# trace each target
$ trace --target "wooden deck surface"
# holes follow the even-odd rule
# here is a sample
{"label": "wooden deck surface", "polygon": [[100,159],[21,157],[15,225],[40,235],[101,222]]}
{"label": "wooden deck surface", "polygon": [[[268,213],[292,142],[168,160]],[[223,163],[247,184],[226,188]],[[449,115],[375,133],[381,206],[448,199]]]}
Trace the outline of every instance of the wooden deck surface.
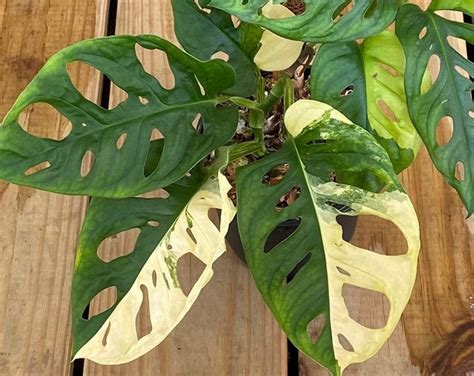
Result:
{"label": "wooden deck surface", "polygon": [[[0,182],[0,375],[72,375],[69,358],[71,344],[70,305],[70,288],[75,246],[87,203],[87,198],[62,196]],[[413,166],[403,173],[402,180],[415,205],[421,223],[422,241],[418,278],[410,303],[397,330],[378,355],[364,364],[351,366],[344,375],[390,375],[397,376],[428,375],[465,375],[474,370],[474,285],[473,281],[474,223],[465,221],[462,206],[455,192],[447,186],[430,162],[426,151],[422,150]],[[86,362],[83,375],[146,375],[195,376],[288,375],[286,340],[257,292],[248,272],[232,252],[227,252],[215,265],[216,275],[179,327],[156,349],[137,361],[122,366],[106,367]],[[117,12],[109,12],[111,0],[0,0],[0,118],[4,116],[16,97],[53,53],[73,42],[106,34],[109,18],[114,17],[116,34],[153,33],[174,40],[172,14],[169,0],[118,0]],[[390,252],[402,243],[396,230],[371,218],[360,222],[354,242],[378,252]],[[32,106],[24,115],[24,123],[30,131],[44,135],[60,133],[66,123],[57,116]],[[382,298],[353,291],[350,296],[351,312],[363,320],[383,319],[384,303]],[[102,84],[99,73],[78,65],[72,73],[75,83],[92,98],[100,101]],[[308,376],[326,375],[325,371],[300,354],[298,374]],[[147,55],[141,60],[163,80],[169,79],[164,62]],[[122,238],[109,245],[111,252],[120,252],[132,239]],[[110,105],[120,100],[120,93],[112,87]],[[196,266],[188,263],[184,269],[191,279]],[[107,302],[105,295],[102,300],[94,303],[92,311]],[[419,0],[422,5],[429,1]]]}

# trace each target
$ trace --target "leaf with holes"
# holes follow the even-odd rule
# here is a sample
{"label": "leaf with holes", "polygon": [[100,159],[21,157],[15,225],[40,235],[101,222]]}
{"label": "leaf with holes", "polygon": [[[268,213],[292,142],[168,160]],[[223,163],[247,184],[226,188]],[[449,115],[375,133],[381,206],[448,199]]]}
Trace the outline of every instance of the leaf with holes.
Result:
{"label": "leaf with holes", "polygon": [[[235,209],[227,194],[231,186],[220,172],[211,176],[193,170],[191,175],[166,188],[170,197],[149,199],[142,198],[114,199],[95,198],[90,205],[81,234],[75,266],[73,288],[73,320],[74,338],[73,353],[75,358],[87,358],[101,364],[121,364],[137,358],[157,346],[183,318],[213,274],[213,264],[225,250],[225,237],[229,224],[235,213]],[[99,257],[98,248],[104,240],[131,229],[139,229],[140,233],[132,253],[114,259]],[[189,292],[184,291],[177,269],[180,259],[190,253],[204,264],[205,268]],[[117,299],[111,308],[86,320],[81,317],[92,299],[103,290],[115,287],[117,291]],[[149,327],[144,333],[137,324],[139,312],[146,301]],[[217,228],[209,217],[209,210],[220,209],[220,224]]]}
{"label": "leaf with holes", "polygon": [[[355,123],[370,131],[386,149],[397,173],[406,168],[413,160],[421,145],[421,141],[413,125],[407,108],[404,81],[405,61],[401,45],[394,33],[387,31],[375,36],[368,38],[361,44],[353,42],[334,44],[325,44],[319,50],[312,68],[311,81],[312,98],[330,104],[342,112]],[[422,84],[428,89],[430,83],[428,75]]]}
{"label": "leaf with holes", "polygon": [[[313,101],[300,101],[291,106],[285,116],[285,122],[291,135],[281,150],[257,162],[239,169],[237,177],[238,211],[239,228],[248,264],[258,287],[289,339],[302,351],[336,375],[340,374],[350,364],[364,361],[375,354],[392,333],[408,300],[415,280],[417,259],[419,248],[419,228],[414,208],[398,182],[386,152],[367,131],[350,123],[344,116],[326,105]],[[393,222],[407,238],[408,252],[399,256],[380,255],[354,246],[343,240],[341,228],[337,220],[340,214],[352,216],[363,215],[374,215]],[[384,293],[390,303],[390,312],[386,325],[378,329],[368,329],[350,316],[342,295],[344,286],[353,286]],[[290,220],[296,220],[299,224],[292,234],[276,245],[268,242],[277,226]],[[296,190],[299,195],[284,207],[278,205],[283,197]],[[373,181],[369,182],[356,178],[363,170],[373,176]],[[371,188],[382,184],[387,187],[384,193],[371,193]],[[274,170],[279,171],[277,180]]]}
{"label": "leaf with holes", "polygon": [[266,0],[255,0],[243,2],[242,0],[201,0],[200,3],[205,6],[221,9],[248,23],[256,24],[282,37],[290,39],[317,43],[343,41],[349,41],[373,35],[385,29],[395,18],[400,2],[396,0],[365,0],[361,1],[341,0],[316,0],[305,1],[305,11],[295,17],[279,19],[271,19],[262,14],[262,8],[270,1]]}
{"label": "leaf with holes", "polygon": [[[185,53],[167,41],[154,36],[120,36],[80,42],[54,55],[20,96],[6,117],[0,131],[0,178],[19,184],[67,194],[82,194],[105,197],[128,197],[168,185],[176,181],[213,150],[227,142],[232,136],[237,126],[238,111],[236,107],[218,105],[221,100],[220,94],[235,84],[234,70],[226,63],[218,60],[202,62]],[[107,75],[112,82],[128,94],[128,99],[113,109],[107,110],[85,99],[72,83],[67,70],[69,64],[78,61],[90,65]],[[34,136],[24,131],[18,122],[20,115],[28,106],[42,101],[52,106],[72,123],[73,129],[69,136],[60,141]],[[166,90],[156,78],[146,72],[137,57],[136,48],[164,51],[177,84],[173,89]],[[158,154],[150,141],[164,138]]]}
{"label": "leaf with holes", "polygon": [[[470,77],[474,77],[474,64],[466,59],[449,44],[452,39],[460,38],[474,45],[474,25],[448,20],[438,15],[433,11],[423,11],[415,5],[407,4],[402,7],[397,17],[396,32],[404,48],[407,61],[405,84],[411,117],[430,154],[434,163],[450,185],[457,190],[465,205],[470,216],[474,211],[474,107],[471,94],[474,87]],[[445,117],[450,117],[454,124],[453,134],[448,144],[443,144],[436,140],[437,129]],[[425,70],[431,60],[437,60],[440,65],[438,78],[433,78],[434,83],[428,91],[423,90],[422,81]]]}
{"label": "leaf with holes", "polygon": [[228,63],[234,68],[238,79],[233,86],[227,89],[224,93],[246,97],[254,94],[256,89],[258,72],[252,60],[261,34],[260,29],[254,26],[241,23],[238,27],[234,26],[231,16],[217,9],[213,9],[208,13],[198,7],[194,0],[173,0],[172,4],[175,23],[175,32],[178,40],[185,50],[199,59],[208,60],[212,57],[226,58]]}

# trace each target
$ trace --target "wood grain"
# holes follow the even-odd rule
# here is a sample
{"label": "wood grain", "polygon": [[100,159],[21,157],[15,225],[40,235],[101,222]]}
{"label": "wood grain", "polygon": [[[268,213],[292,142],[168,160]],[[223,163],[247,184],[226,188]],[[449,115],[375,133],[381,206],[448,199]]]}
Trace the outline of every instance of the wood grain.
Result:
{"label": "wood grain", "polygon": [[[463,206],[456,192],[444,182],[443,178],[433,165],[426,150],[422,149],[412,166],[401,175],[402,182],[413,202],[419,217],[422,243],[417,279],[411,299],[399,325],[390,339],[376,356],[363,364],[350,366],[345,374],[349,376],[378,375],[409,376],[413,375],[464,376],[469,372],[474,372],[474,277],[473,268],[474,242],[473,219],[466,221]],[[400,236],[383,222],[371,218],[360,221],[354,241],[361,246],[381,252],[400,246]],[[379,315],[384,308],[382,300],[374,298],[368,301],[359,295],[351,298],[361,301],[359,306],[355,307],[355,313],[363,317],[371,317]],[[318,376],[328,374],[303,355],[300,360],[300,374],[307,376]],[[462,22],[462,15],[456,12],[443,12],[443,16]],[[460,40],[453,41],[461,53],[466,55],[466,45]],[[430,3],[426,0],[413,1],[424,8]],[[449,140],[446,127],[441,136]],[[432,71],[436,71],[436,67],[430,67]]]}
{"label": "wood grain", "polygon": [[[85,198],[75,198],[46,193],[29,188],[15,186],[0,182],[0,375],[70,375],[70,285],[76,242],[87,201]],[[0,57],[0,117],[4,116],[18,95],[52,54],[71,43],[102,33],[100,21],[96,24],[96,15],[103,15],[100,2],[96,5],[93,0],[24,0],[18,1],[0,0]],[[38,107],[29,107],[24,117],[25,125],[30,131],[35,130],[43,136],[54,137],[61,133],[65,125],[56,112],[47,119]],[[86,70],[71,73],[82,90],[94,91],[98,95],[98,77]]]}
{"label": "wood grain", "polygon": [[[217,261],[214,267],[215,275],[185,318],[167,339],[147,355],[129,364],[117,366],[102,366],[87,361],[84,374],[88,376],[124,375],[150,375],[154,374],[176,376],[200,375],[204,376],[239,375],[286,375],[287,359],[286,339],[256,289],[247,269],[230,250]],[[173,28],[173,18],[170,0],[119,0],[118,9],[116,34],[131,34],[150,33],[159,35],[177,44]],[[163,55],[146,53],[139,51],[138,55],[148,71],[153,73],[164,86],[171,86],[174,80],[168,68],[166,59]],[[133,246],[133,234],[127,234],[119,239],[110,239],[105,246],[108,254],[120,255],[124,250]],[[187,260],[179,266],[178,275],[182,276],[181,284],[189,284],[200,270],[200,264]],[[91,307],[92,312],[100,312],[113,297],[105,295]],[[122,93],[114,87],[111,97],[111,105],[115,105],[125,98]],[[145,316],[137,320],[145,327],[148,322]]]}

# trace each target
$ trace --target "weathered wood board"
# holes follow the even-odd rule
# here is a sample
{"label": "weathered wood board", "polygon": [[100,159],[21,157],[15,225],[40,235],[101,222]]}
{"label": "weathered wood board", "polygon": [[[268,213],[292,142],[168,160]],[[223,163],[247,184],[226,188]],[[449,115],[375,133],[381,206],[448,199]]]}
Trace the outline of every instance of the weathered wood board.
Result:
{"label": "weathered wood board", "polygon": [[[69,361],[71,336],[70,315],[70,284],[76,243],[87,202],[86,198],[55,195],[28,188],[11,185],[0,180],[0,375],[69,375],[71,366]],[[96,3],[92,0],[48,0],[22,1],[0,0],[0,118],[4,116],[18,95],[52,54],[74,42],[103,34],[107,2]],[[43,137],[54,137],[64,130],[66,124],[54,110],[34,105],[24,112],[23,123],[28,130]],[[81,89],[89,91],[91,96],[98,96],[99,77],[88,69],[72,70],[72,77]]]}

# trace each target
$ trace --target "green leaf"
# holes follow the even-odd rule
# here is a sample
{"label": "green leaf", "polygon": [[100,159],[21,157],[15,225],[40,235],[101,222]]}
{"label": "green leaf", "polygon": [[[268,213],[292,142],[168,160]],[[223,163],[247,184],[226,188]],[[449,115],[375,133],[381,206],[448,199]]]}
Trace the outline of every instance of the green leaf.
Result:
{"label": "green leaf", "polygon": [[[312,68],[311,83],[312,98],[329,104],[343,113],[355,123],[370,131],[386,149],[397,173],[401,171],[410,165],[421,145],[421,141],[411,121],[406,102],[404,83],[405,60],[402,47],[394,33],[388,31],[366,39],[362,44],[354,42],[331,44],[325,44],[320,48]],[[427,75],[423,84],[426,89],[430,83]]]}
{"label": "green leaf", "polygon": [[[325,105],[314,101],[301,101],[290,107],[284,120],[291,135],[281,150],[254,163],[240,168],[237,175],[238,215],[239,227],[247,261],[258,288],[288,337],[299,349],[326,368],[334,375],[339,375],[348,365],[366,360],[377,352],[393,331],[408,300],[415,280],[417,255],[419,250],[419,230],[415,212],[408,197],[403,191],[397,180],[386,152],[369,133],[357,126],[341,120],[343,116]],[[406,236],[409,247],[407,255],[395,256],[380,255],[354,246],[342,239],[342,229],[337,221],[337,215],[375,215],[393,222]],[[379,329],[368,329],[350,317],[342,296],[343,285],[351,285],[384,293],[392,305],[386,326]],[[268,249],[267,239],[276,227],[289,220],[298,220],[299,226],[289,237]],[[387,186],[385,193],[374,193],[367,190],[372,184],[357,179],[356,174],[368,171],[379,182]],[[267,184],[269,171],[282,164],[288,170],[276,184]],[[299,197],[285,208],[276,206],[294,188],[299,188]],[[345,349],[340,336],[350,343],[354,351]],[[287,276],[294,274],[297,264],[299,269],[290,281]],[[320,325],[317,331],[311,325],[317,321]],[[334,172],[337,182],[333,181]]]}
{"label": "green leaf", "polygon": [[[225,236],[230,222],[235,214],[235,209],[227,194],[231,186],[220,172],[213,175],[192,171],[191,175],[166,188],[170,197],[149,199],[142,198],[114,199],[94,198],[88,210],[80,238],[74,272],[73,293],[73,325],[74,335],[73,352],[74,358],[86,358],[101,364],[121,364],[137,358],[154,348],[169,334],[185,315],[213,274],[213,264],[225,250]],[[140,233],[132,253],[106,262],[99,258],[98,248],[103,240],[130,229],[139,229]],[[187,295],[181,288],[177,268],[179,259],[189,253],[198,258],[206,267]],[[82,319],[83,312],[94,297],[103,290],[115,286],[117,293],[117,300],[111,308],[86,320]],[[138,336],[137,317],[146,291],[151,329],[149,333],[142,337]],[[220,226],[215,226],[207,214],[211,209],[221,209]]]}
{"label": "green leaf", "polygon": [[[465,205],[469,215],[474,212],[474,107],[471,94],[474,86],[469,77],[474,77],[474,64],[462,56],[449,44],[449,38],[453,37],[462,39],[474,45],[474,25],[466,24],[448,20],[430,11],[425,12],[416,6],[408,4],[401,8],[397,20],[396,32],[404,48],[407,61],[405,84],[411,118],[426,146],[434,163],[449,184],[457,190]],[[440,145],[436,139],[436,132],[441,119],[448,116],[452,118],[454,125],[452,139],[445,145]],[[436,55],[440,62],[440,72],[429,91],[422,89],[422,80],[429,62]],[[465,174],[456,173],[462,169]]]}
{"label": "green leaf", "polygon": [[209,14],[198,7],[194,0],[172,0],[174,18],[175,32],[178,39],[183,48],[192,55],[202,60],[209,60],[216,52],[225,52],[228,56],[228,62],[235,70],[238,79],[234,85],[225,91],[226,94],[247,97],[253,94],[256,89],[258,72],[252,60],[256,50],[261,32],[260,28],[242,23],[235,29],[230,15],[217,9],[212,9]]}
{"label": "green leaf", "polygon": [[430,11],[443,10],[455,10],[464,12],[470,14],[471,16],[474,15],[474,2],[470,1],[462,0],[432,0],[428,8]]}
{"label": "green leaf", "polygon": [[306,9],[304,13],[295,17],[280,19],[269,19],[262,15],[262,8],[267,4],[269,0],[254,0],[244,3],[240,0],[200,0],[203,6],[217,8],[234,15],[243,21],[261,26],[285,38],[317,43],[341,41],[349,41],[373,35],[385,29],[395,18],[399,4],[399,0],[368,0],[356,1],[352,9],[342,16],[340,14],[351,2],[347,0],[331,0],[305,1]]}
{"label": "green leaf", "polygon": [[[223,61],[202,62],[185,53],[163,39],[153,36],[120,36],[85,41],[78,43],[59,52],[51,58],[20,96],[6,117],[0,130],[0,178],[19,184],[67,194],[80,194],[105,197],[128,197],[168,185],[176,181],[207,155],[211,151],[224,144],[231,138],[237,126],[238,112],[236,106],[216,106],[222,100],[218,95],[236,83],[233,69]],[[108,76],[113,83],[128,93],[128,99],[113,109],[107,110],[85,99],[74,86],[67,71],[68,64],[78,60],[96,68]],[[26,107],[37,102],[46,102],[71,121],[73,128],[71,134],[62,141],[39,138],[25,132],[18,123],[19,116]],[[164,89],[156,78],[146,72],[136,56],[135,49],[137,45],[150,50],[156,49],[166,52],[177,85],[171,90]],[[149,175],[145,174],[145,165],[149,161],[150,137],[155,128],[165,137],[160,159],[154,161],[154,169]],[[89,151],[95,154],[95,162],[86,177],[81,175],[82,160]],[[32,174],[25,174],[30,168],[47,161],[50,167]],[[197,131],[193,126],[193,121],[200,115],[204,132]],[[118,148],[116,142],[125,133],[127,137],[123,148]]]}

